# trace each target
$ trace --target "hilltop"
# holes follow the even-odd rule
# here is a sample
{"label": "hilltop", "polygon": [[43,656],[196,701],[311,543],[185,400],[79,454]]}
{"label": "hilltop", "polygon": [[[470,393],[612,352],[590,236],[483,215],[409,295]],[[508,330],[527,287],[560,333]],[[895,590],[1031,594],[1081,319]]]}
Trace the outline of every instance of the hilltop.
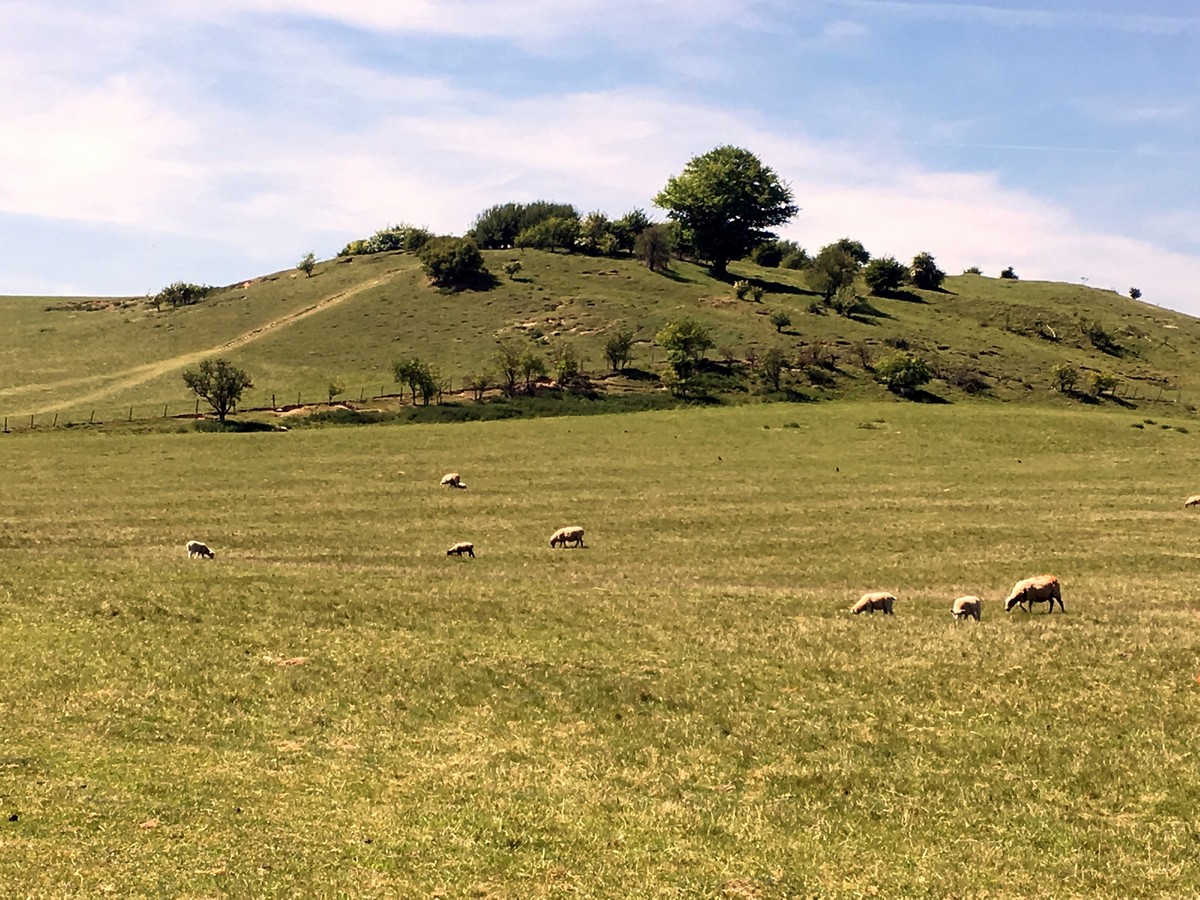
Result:
{"label": "hilltop", "polygon": [[[1190,405],[1200,384],[1200,320],[1088,286],[964,275],[948,277],[940,291],[909,290],[893,298],[872,297],[851,317],[823,307],[801,270],[761,267],[746,261],[730,263],[730,281],[716,279],[702,266],[676,260],[668,273],[653,273],[630,257],[593,257],[536,250],[485,250],[486,265],[497,277],[490,289],[452,292],[431,287],[415,254],[395,251],[318,262],[310,278],[295,269],[257,277],[214,291],[194,305],[156,310],[142,298],[0,298],[0,321],[8,337],[0,356],[0,414],[14,417],[61,415],[64,421],[108,418],[183,413],[195,404],[179,374],[205,356],[225,355],[250,373],[255,383],[242,407],[325,402],[331,380],[344,385],[343,399],[357,403],[400,391],[391,373],[394,363],[416,356],[436,367],[457,392],[471,375],[492,369],[498,340],[515,339],[545,354],[559,341],[572,347],[602,390],[652,389],[665,360],[653,337],[666,322],[691,317],[709,330],[716,344],[707,357],[737,396],[759,395],[751,363],[772,347],[783,351],[791,363],[784,396],[814,400],[887,397],[869,367],[899,348],[921,355],[937,374],[924,399],[1125,404],[1170,400]],[[1118,388],[1099,399],[1053,392],[1053,367],[1065,364],[1087,373],[1115,375]],[[622,327],[635,331],[631,377],[609,378],[603,350],[606,339]],[[732,279],[745,279],[763,289],[761,302],[734,298]],[[778,330],[770,317],[784,311],[792,323]],[[501,274],[511,259],[522,263],[514,278]]]}

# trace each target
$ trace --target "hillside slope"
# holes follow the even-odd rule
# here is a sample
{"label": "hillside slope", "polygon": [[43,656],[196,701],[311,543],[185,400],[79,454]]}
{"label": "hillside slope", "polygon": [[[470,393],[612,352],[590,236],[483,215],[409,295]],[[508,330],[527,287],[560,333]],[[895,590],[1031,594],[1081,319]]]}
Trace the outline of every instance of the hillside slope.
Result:
{"label": "hillside slope", "polygon": [[[941,292],[910,292],[899,298],[871,298],[861,313],[849,318],[824,309],[800,272],[734,263],[731,272],[764,287],[762,302],[736,301],[730,283],[714,280],[704,268],[681,262],[668,274],[653,274],[634,261],[526,251],[495,251],[485,254],[494,273],[514,257],[523,263],[519,275],[486,291],[443,292],[429,286],[415,257],[400,252],[345,258],[320,264],[310,279],[297,272],[278,272],[219,290],[197,305],[156,311],[142,300],[0,298],[0,322],[8,338],[0,352],[0,414],[15,417],[61,413],[65,419],[134,408],[139,416],[184,411],[195,404],[179,374],[207,355],[225,355],[250,373],[255,383],[242,406],[324,401],[330,381],[341,381],[350,400],[396,392],[391,366],[415,355],[434,365],[458,388],[474,373],[491,369],[498,339],[513,338],[545,350],[561,340],[574,348],[590,372],[605,371],[603,344],[619,327],[637,330],[633,367],[654,372],[664,361],[652,338],[665,322],[687,316],[707,325],[716,341],[712,359],[745,360],[776,346],[795,362],[790,384],[810,398],[882,396],[867,366],[900,347],[925,357],[942,377],[930,386],[930,395],[953,401],[975,396],[1055,403],[1077,402],[1050,392],[1052,368],[1063,363],[1121,378],[1115,402],[1170,400],[1190,405],[1200,389],[1200,320],[1086,286],[965,276],[949,277]],[[792,322],[780,332],[769,321],[775,311],[787,312]]]}

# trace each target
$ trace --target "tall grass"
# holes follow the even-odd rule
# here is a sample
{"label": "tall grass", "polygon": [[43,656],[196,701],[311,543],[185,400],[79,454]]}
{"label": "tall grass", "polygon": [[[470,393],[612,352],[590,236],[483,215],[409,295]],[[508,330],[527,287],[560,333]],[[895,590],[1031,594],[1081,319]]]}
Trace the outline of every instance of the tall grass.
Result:
{"label": "tall grass", "polygon": [[[1190,896],[1200,888],[1194,819],[1200,771],[1192,746],[1198,723],[1195,515],[1181,501],[1196,489],[1200,444],[1177,429],[1133,428],[1130,414],[850,403],[666,411],[611,417],[252,433],[7,435],[0,447],[8,487],[0,496],[0,683],[4,684],[0,761],[0,882],[25,895],[686,896]],[[1067,615],[1002,613],[999,601],[1015,580],[1044,570],[1062,577]],[[847,607],[869,588],[896,592],[897,616],[849,616]],[[950,599],[967,592],[986,599],[982,623],[951,621]],[[587,549],[550,550],[549,533],[575,522],[587,528]],[[182,543],[193,536],[210,542],[216,561],[187,561]],[[446,558],[446,546],[472,539],[478,559]],[[437,486],[448,470],[463,472],[466,492]]]}

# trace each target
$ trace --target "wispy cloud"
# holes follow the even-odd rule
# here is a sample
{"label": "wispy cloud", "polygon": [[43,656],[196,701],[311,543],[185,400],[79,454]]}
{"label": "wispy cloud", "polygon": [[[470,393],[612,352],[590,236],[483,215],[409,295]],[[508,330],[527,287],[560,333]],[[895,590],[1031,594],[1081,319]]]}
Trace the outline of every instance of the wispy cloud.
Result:
{"label": "wispy cloud", "polygon": [[1052,28],[1085,27],[1125,32],[1168,35],[1200,32],[1200,16],[1154,15],[1138,13],[1113,13],[1076,7],[1070,9],[1036,8],[979,4],[924,2],[920,0],[832,0],[836,5],[876,13],[888,13],[929,20],[984,24],[990,26]]}

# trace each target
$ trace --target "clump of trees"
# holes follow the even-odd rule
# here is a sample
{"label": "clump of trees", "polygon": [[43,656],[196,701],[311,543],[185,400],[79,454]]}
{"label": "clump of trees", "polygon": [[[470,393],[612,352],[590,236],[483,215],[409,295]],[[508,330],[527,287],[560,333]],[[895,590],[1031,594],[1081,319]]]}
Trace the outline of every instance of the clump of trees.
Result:
{"label": "clump of trees", "polygon": [[252,379],[245,371],[235,366],[224,358],[212,358],[201,361],[197,369],[185,371],[182,376],[184,382],[195,395],[209,404],[217,416],[220,423],[224,424],[229,413],[234,410],[243,393],[253,386]]}
{"label": "clump of trees", "polygon": [[413,405],[416,405],[419,395],[423,405],[427,406],[435,397],[439,397],[444,389],[444,381],[436,368],[416,356],[407,361],[394,363],[393,371],[396,382],[409,387]]}
{"label": "clump of trees", "polygon": [[368,238],[351,241],[338,253],[338,257],[344,257],[394,251],[418,252],[434,235],[426,229],[407,224],[388,225]]}
{"label": "clump of trees", "polygon": [[150,302],[155,309],[159,309],[165,304],[175,308],[198,303],[217,289],[211,286],[178,281],[167,286],[151,297]]}

